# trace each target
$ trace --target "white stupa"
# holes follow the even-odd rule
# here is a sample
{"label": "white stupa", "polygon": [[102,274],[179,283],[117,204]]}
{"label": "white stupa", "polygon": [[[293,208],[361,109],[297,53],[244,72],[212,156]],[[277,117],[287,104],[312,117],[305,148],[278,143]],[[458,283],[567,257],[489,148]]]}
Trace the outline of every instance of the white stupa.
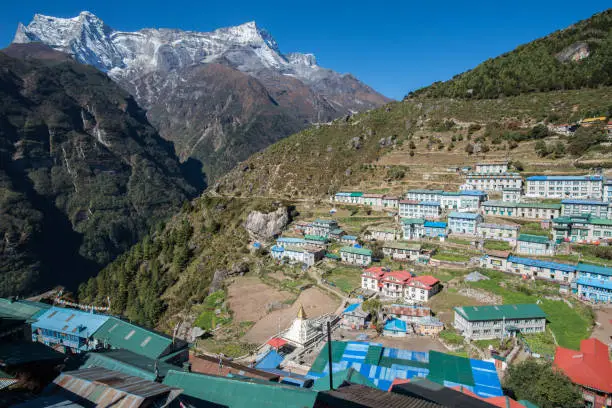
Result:
{"label": "white stupa", "polygon": [[322,329],[322,324],[321,319],[314,319],[312,320],[308,319],[302,305],[300,305],[297,315],[291,325],[280,337],[287,341],[290,344],[297,347],[304,347],[308,346],[322,337],[324,333]]}

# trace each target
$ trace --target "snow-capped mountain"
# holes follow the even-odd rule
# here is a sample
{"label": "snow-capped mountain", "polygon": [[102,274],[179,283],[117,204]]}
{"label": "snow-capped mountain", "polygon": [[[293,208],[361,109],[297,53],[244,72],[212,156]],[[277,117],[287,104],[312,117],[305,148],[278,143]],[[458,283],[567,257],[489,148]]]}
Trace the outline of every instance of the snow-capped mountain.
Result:
{"label": "snow-capped mountain", "polygon": [[[313,122],[327,121],[344,114],[380,106],[389,100],[349,74],[341,74],[319,66],[314,55],[297,53],[282,54],[275,39],[269,33],[252,22],[208,32],[197,32],[172,29],[144,29],[134,32],[115,31],[91,12],[83,12],[73,18],[58,18],[37,14],[26,27],[20,22],[13,43],[41,42],[54,49],[72,55],[77,61],[94,66],[105,72],[135,96],[139,103],[147,109],[152,123],[174,123],[168,128],[160,128],[160,134],[174,141],[182,158],[194,157],[203,161],[205,170],[214,176],[271,142],[298,130]],[[218,92],[197,81],[215,81],[211,73],[224,76],[233,80],[225,84],[230,88],[248,83],[232,70],[255,79],[263,87],[233,88],[234,93]],[[221,149],[232,144],[231,134],[239,131],[250,133],[240,138],[246,146],[241,152],[226,153],[237,157],[225,157],[221,170],[204,160],[216,161]],[[267,132],[264,144],[258,142],[253,126],[263,109],[267,115],[277,112],[276,120],[284,123],[276,129],[255,127],[258,134]],[[202,98],[222,95],[227,100],[205,101],[207,112],[194,108],[202,103]],[[182,119],[164,117],[172,111]],[[246,96],[245,92],[264,92],[257,96]],[[258,106],[252,107],[253,100],[259,100]],[[218,140],[210,146],[208,139]],[[156,112],[157,118],[151,117],[151,111]],[[220,64],[228,69],[214,68]],[[210,150],[216,153],[211,160]]]}

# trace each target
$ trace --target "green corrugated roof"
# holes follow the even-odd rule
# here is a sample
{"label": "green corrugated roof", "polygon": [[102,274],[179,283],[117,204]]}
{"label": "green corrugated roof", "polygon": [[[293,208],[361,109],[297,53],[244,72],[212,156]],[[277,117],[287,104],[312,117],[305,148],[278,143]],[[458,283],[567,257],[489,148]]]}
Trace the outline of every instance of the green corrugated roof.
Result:
{"label": "green corrugated roof", "polygon": [[451,355],[431,350],[429,353],[429,375],[426,377],[431,381],[444,385],[446,381],[471,386],[475,386],[470,360],[466,358]]}
{"label": "green corrugated roof", "polygon": [[13,300],[2,298],[0,298],[0,313],[7,316],[28,320],[34,319],[52,306],[45,303],[22,300]]}
{"label": "green corrugated roof", "polygon": [[170,370],[164,380],[162,384],[183,389],[182,397],[186,396],[195,401],[206,401],[201,405],[206,406],[206,402],[234,408],[304,408],[313,406],[318,393],[312,390],[249,379],[240,379],[211,376],[200,374]]}
{"label": "green corrugated roof", "polygon": [[[333,385],[335,389],[336,389],[342,385],[344,381],[346,381],[352,384],[359,384],[367,386],[373,388],[377,388],[368,378],[364,376],[353,368],[348,369],[333,373]],[[312,389],[314,391],[326,391],[330,389],[329,384],[329,374],[316,380],[315,379]]]}
{"label": "green corrugated roof", "polygon": [[[114,348],[118,348],[125,349],[140,355],[154,359],[158,358],[172,350],[172,338],[146,329],[114,317],[111,317],[94,333],[93,337],[98,340],[102,341]],[[187,345],[181,341],[181,346]]]}
{"label": "green corrugated roof", "polygon": [[418,244],[413,244],[405,242],[397,241],[399,242],[387,242],[383,244],[383,248],[405,249],[412,250],[420,250],[422,245]]}
{"label": "green corrugated roof", "polygon": [[551,209],[561,209],[562,205],[559,203],[560,204],[550,203],[519,203],[518,202],[517,207],[524,208],[530,208]]}
{"label": "green corrugated roof", "polygon": [[65,355],[41,343],[26,341],[21,342],[13,342],[0,344],[0,360],[4,366],[15,366],[35,362],[50,360],[64,361]]}
{"label": "green corrugated roof", "polygon": [[417,224],[424,224],[425,222],[425,220],[421,218],[402,218],[401,220],[402,224],[406,225]]}
{"label": "green corrugated roof", "polygon": [[[80,368],[100,367],[121,372],[128,375],[135,376],[148,380],[155,381],[157,377],[155,372],[156,360],[125,350],[113,350],[105,352],[88,353],[84,362]],[[158,372],[161,377],[165,376],[169,370],[178,368],[175,366],[162,361],[158,361],[157,366]]]}
{"label": "green corrugated roof", "polygon": [[612,219],[598,218],[591,218],[590,221],[591,224],[596,225],[601,225],[612,226]]}
{"label": "green corrugated roof", "polygon": [[455,307],[454,310],[469,321],[481,321],[509,319],[543,318],[547,316],[537,304],[512,304],[510,305],[496,305]]}
{"label": "green corrugated roof", "polygon": [[345,247],[343,247],[339,250],[342,252],[354,253],[355,254],[370,256],[372,255],[372,251],[366,248]]}
{"label": "green corrugated roof", "polygon": [[520,241],[529,242],[534,243],[545,244],[549,243],[549,240],[547,236],[534,235],[528,234],[520,234],[517,240]]}
{"label": "green corrugated roof", "polygon": [[512,208],[516,208],[519,204],[515,202],[509,202],[497,200],[491,200],[484,203],[483,202],[483,206],[488,207],[499,207]]}

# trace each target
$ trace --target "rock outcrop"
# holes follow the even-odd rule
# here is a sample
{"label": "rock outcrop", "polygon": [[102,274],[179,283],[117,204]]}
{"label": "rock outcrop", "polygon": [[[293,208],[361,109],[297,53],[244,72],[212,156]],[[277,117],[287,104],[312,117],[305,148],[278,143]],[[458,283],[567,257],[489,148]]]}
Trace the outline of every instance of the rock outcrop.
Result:
{"label": "rock outcrop", "polygon": [[253,211],[249,214],[245,223],[245,228],[253,239],[262,240],[264,241],[269,240],[279,235],[287,225],[289,221],[289,215],[286,207],[282,207],[273,212],[265,213],[257,211]]}

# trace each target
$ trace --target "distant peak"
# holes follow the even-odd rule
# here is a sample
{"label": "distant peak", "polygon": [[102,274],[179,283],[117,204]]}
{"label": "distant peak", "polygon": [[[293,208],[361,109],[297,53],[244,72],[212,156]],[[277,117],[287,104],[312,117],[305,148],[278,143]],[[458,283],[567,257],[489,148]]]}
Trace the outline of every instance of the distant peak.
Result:
{"label": "distant peak", "polygon": [[317,66],[317,63],[315,55],[311,53],[289,53],[285,55],[285,56],[290,63],[296,65],[302,65],[310,67],[314,67]]}

